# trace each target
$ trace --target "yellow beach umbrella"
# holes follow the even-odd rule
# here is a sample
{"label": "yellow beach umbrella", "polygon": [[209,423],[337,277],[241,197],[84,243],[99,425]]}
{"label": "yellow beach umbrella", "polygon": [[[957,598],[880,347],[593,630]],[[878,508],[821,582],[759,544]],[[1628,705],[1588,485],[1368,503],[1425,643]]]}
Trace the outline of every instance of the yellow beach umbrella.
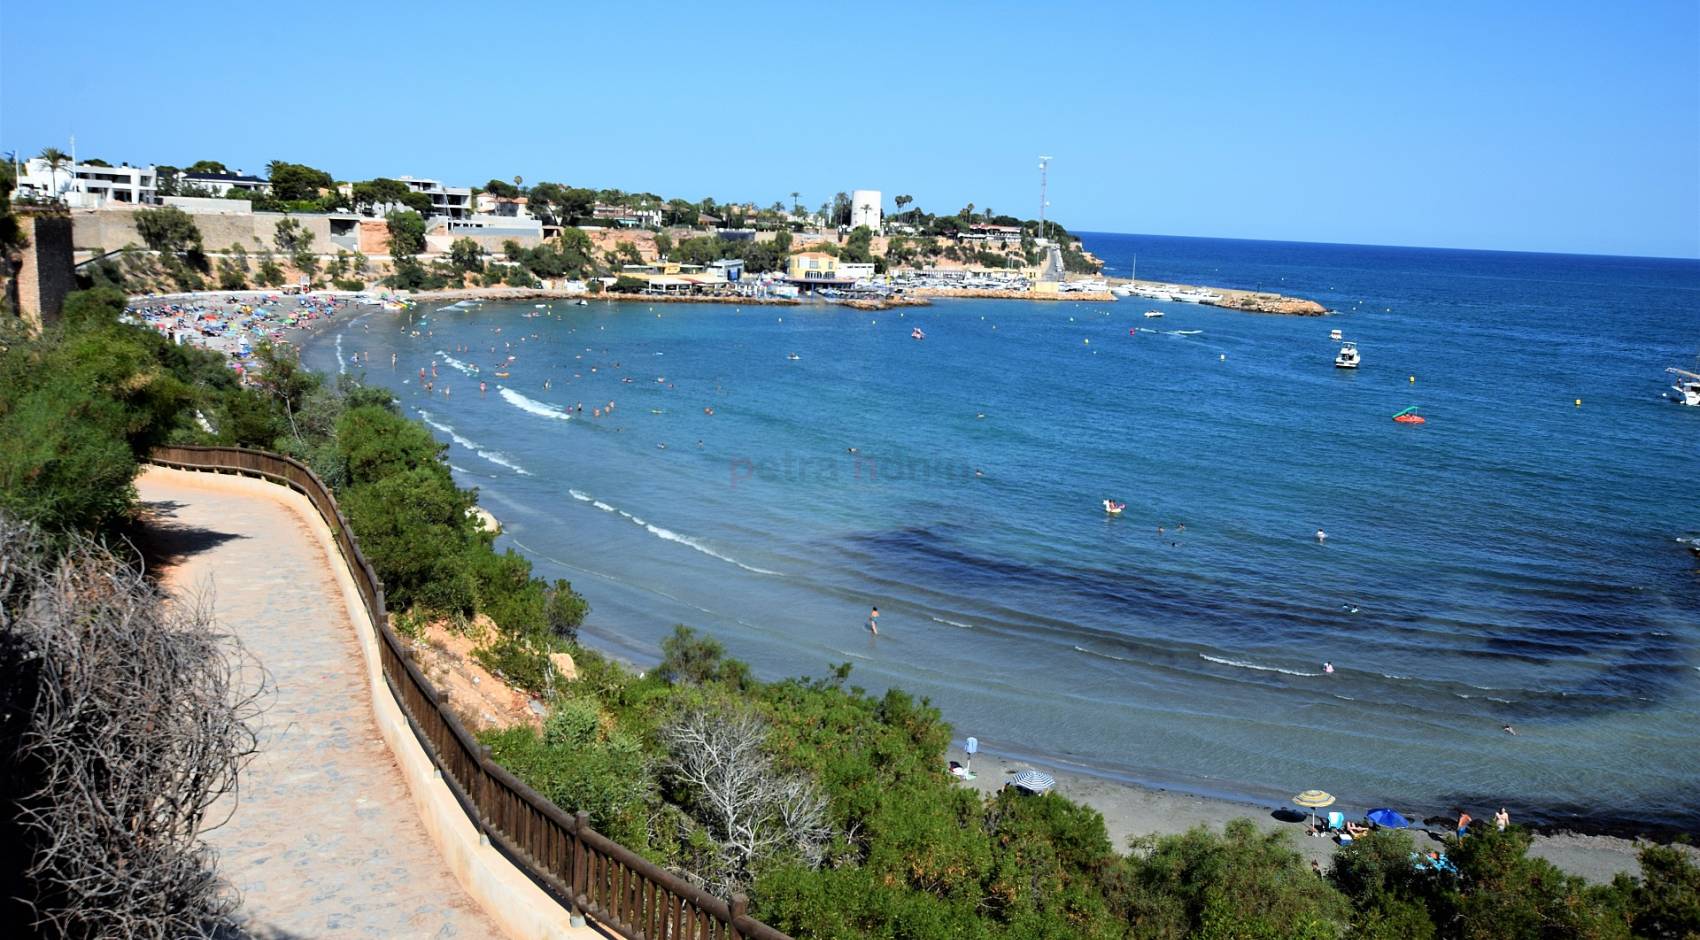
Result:
{"label": "yellow beach umbrella", "polygon": [[1314,828],[1315,809],[1332,805],[1336,799],[1333,795],[1318,789],[1312,789],[1301,792],[1291,799],[1293,803],[1312,810],[1311,816],[1312,828]]}

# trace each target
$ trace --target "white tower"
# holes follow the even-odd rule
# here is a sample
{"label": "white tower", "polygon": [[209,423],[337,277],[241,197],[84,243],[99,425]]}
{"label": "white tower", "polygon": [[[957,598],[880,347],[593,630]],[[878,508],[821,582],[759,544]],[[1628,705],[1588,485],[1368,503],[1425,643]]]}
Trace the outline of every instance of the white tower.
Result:
{"label": "white tower", "polygon": [[854,190],[851,195],[851,228],[865,225],[876,234],[880,233],[882,221],[882,192],[873,190]]}

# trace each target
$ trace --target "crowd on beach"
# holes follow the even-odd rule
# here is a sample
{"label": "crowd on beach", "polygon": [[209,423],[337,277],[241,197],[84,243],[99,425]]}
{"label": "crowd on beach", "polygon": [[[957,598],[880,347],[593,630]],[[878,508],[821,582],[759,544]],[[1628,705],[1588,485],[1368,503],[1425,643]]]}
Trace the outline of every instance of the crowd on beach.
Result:
{"label": "crowd on beach", "polygon": [[152,296],[132,298],[125,312],[137,322],[157,331],[179,345],[191,345],[220,352],[239,375],[251,371],[254,349],[263,342],[283,342],[290,331],[304,329],[344,313],[360,301],[356,295],[320,294],[289,295],[273,292],[223,292],[215,293]]}

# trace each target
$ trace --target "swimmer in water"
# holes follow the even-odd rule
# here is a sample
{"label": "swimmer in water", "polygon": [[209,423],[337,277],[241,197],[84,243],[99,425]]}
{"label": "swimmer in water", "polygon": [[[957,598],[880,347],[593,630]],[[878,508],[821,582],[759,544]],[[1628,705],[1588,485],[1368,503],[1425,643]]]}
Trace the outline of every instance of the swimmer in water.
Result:
{"label": "swimmer in water", "polygon": [[1333,674],[1334,670],[1333,664],[1326,660],[1323,665],[1324,674]]}
{"label": "swimmer in water", "polygon": [[876,605],[871,610],[868,620],[868,627],[873,635],[878,635],[877,623],[879,616],[879,611]]}
{"label": "swimmer in water", "polygon": [[1320,543],[1325,541],[1327,537],[1326,533],[1320,527],[1315,534],[1316,540]]}
{"label": "swimmer in water", "polygon": [[1518,734],[1511,724],[1505,724],[1502,729],[1506,733],[1515,736]]}

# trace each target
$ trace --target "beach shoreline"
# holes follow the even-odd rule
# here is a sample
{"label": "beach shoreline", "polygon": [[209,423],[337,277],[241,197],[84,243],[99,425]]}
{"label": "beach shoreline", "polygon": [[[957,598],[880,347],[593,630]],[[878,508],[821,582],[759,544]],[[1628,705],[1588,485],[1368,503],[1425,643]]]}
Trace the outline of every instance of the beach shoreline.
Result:
{"label": "beach shoreline", "polygon": [[[1040,770],[1055,777],[1057,793],[1101,813],[1113,847],[1126,852],[1130,839],[1150,835],[1175,835],[1201,825],[1219,832],[1228,820],[1247,817],[1263,831],[1292,833],[1290,843],[1303,859],[1327,866],[1340,847],[1332,839],[1306,836],[1307,818],[1296,806],[1197,794],[1184,790],[1136,784],[1093,773],[982,750],[970,760],[957,743],[947,751],[947,762],[969,766],[975,777],[960,782],[985,795],[997,792],[1022,770]],[[1578,832],[1564,827],[1526,826],[1533,834],[1529,855],[1549,861],[1563,871],[1597,884],[1609,883],[1617,874],[1640,874],[1638,852],[1643,845],[1670,841],[1666,839]],[[1413,821],[1411,832],[1417,851],[1444,850],[1439,835],[1450,827]],[[1361,819],[1366,810],[1338,803],[1317,813],[1337,809],[1353,820]],[[1477,825],[1491,825],[1492,807],[1476,807]],[[1700,863],[1700,849],[1682,844],[1681,848]]]}

